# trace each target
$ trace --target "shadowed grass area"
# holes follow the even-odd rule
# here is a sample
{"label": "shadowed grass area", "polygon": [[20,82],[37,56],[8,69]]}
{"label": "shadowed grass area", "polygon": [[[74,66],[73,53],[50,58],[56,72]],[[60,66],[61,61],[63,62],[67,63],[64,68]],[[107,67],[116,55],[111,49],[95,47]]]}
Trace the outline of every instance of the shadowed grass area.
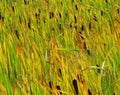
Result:
{"label": "shadowed grass area", "polygon": [[120,95],[120,83],[119,79],[120,69],[120,0],[56,0],[0,0],[0,94],[3,95],[97,95]]}

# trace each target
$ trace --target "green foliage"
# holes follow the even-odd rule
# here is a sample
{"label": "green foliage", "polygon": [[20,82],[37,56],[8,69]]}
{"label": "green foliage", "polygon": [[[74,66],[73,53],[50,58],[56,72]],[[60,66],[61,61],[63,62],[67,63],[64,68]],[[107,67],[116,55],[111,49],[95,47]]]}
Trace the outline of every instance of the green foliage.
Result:
{"label": "green foliage", "polygon": [[0,0],[0,94],[4,95],[58,95],[64,94],[66,95],[97,95],[95,94],[105,95],[120,94],[120,84],[119,80],[120,68],[120,5],[120,1],[110,0]]}

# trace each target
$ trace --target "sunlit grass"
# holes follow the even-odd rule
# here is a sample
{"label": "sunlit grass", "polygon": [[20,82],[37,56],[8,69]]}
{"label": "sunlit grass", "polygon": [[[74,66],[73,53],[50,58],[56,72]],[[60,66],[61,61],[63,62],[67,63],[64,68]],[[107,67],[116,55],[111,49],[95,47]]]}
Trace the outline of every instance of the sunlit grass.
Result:
{"label": "sunlit grass", "polygon": [[119,1],[111,0],[61,0],[11,0],[1,0],[0,3],[0,67],[0,94],[3,95],[67,95],[94,95],[98,94],[103,95],[120,95],[120,81],[119,77],[120,71],[119,72],[120,64],[120,10]]}

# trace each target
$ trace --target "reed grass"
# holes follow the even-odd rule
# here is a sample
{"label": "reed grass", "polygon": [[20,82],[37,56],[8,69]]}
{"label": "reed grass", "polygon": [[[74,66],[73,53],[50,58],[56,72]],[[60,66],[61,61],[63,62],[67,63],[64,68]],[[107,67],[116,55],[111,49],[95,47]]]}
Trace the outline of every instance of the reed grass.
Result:
{"label": "reed grass", "polygon": [[56,0],[0,0],[0,94],[3,95],[113,95],[120,95],[120,80],[119,82],[120,66],[120,0]]}

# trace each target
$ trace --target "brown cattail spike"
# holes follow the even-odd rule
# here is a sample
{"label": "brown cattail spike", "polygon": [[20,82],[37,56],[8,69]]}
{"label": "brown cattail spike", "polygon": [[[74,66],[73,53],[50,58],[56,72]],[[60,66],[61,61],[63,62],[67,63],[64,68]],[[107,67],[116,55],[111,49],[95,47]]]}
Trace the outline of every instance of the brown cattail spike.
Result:
{"label": "brown cattail spike", "polygon": [[18,30],[15,30],[16,37],[19,39],[19,34]]}
{"label": "brown cattail spike", "polygon": [[120,9],[117,9],[117,13],[120,14]]}
{"label": "brown cattail spike", "polygon": [[89,24],[89,30],[91,30],[92,24],[91,26],[91,21]]}
{"label": "brown cattail spike", "polygon": [[29,18],[28,24],[28,28],[31,29],[31,20]]}
{"label": "brown cattail spike", "polygon": [[75,15],[74,16],[74,22],[77,23],[77,19]]}
{"label": "brown cattail spike", "polygon": [[72,82],[73,85],[76,93],[76,95],[78,95],[78,89],[77,80],[74,79]]}
{"label": "brown cattail spike", "polygon": [[54,17],[54,13],[52,11],[51,13],[50,11],[49,16],[50,19]]}
{"label": "brown cattail spike", "polygon": [[90,89],[88,89],[88,95],[92,95],[92,91],[91,93]]}
{"label": "brown cattail spike", "polygon": [[49,81],[49,86],[52,90],[52,85],[53,85],[51,81]]}
{"label": "brown cattail spike", "polygon": [[81,28],[82,31],[86,30],[85,29],[84,25],[82,25]]}
{"label": "brown cattail spike", "polygon": [[102,9],[100,12],[102,17],[104,13]]}
{"label": "brown cattail spike", "polygon": [[92,54],[90,52],[90,50],[87,50],[88,55]]}
{"label": "brown cattail spike", "polygon": [[57,84],[56,89],[59,90],[59,95],[62,95],[62,92],[60,92],[61,89],[59,85],[58,86]]}
{"label": "brown cattail spike", "polygon": [[78,10],[78,6],[76,5],[75,4],[75,9]]}

